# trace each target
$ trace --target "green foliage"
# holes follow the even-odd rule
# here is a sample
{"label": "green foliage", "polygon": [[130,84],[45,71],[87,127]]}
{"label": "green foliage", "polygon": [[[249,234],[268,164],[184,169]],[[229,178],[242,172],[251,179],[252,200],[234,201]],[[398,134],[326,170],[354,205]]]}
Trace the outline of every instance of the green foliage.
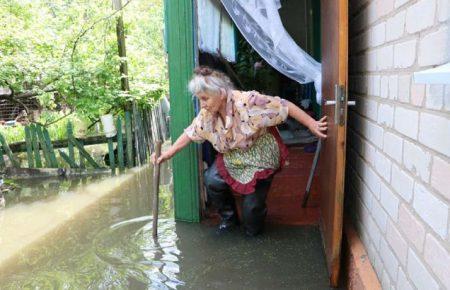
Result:
{"label": "green foliage", "polygon": [[[78,115],[93,119],[110,110],[121,111],[130,100],[136,100],[140,106],[148,106],[167,92],[168,84],[163,43],[163,0],[132,0],[120,13],[115,13],[110,0],[87,1],[83,0],[57,0],[53,1],[39,0],[0,0],[0,76],[0,87],[10,87],[17,94],[34,91],[42,107],[58,111],[67,107],[76,111]],[[120,90],[120,80],[119,67],[121,60],[118,55],[116,29],[116,17],[122,14],[124,19],[130,91],[125,93]]]}

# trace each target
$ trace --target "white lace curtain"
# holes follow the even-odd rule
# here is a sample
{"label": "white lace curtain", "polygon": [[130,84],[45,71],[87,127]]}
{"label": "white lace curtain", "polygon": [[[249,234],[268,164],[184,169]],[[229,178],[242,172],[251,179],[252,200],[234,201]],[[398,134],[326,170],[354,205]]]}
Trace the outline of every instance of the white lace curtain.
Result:
{"label": "white lace curtain", "polygon": [[317,93],[316,98],[317,103],[321,105],[321,64],[315,60],[295,43],[283,26],[278,10],[281,6],[279,0],[220,0],[236,25],[246,39],[259,54],[273,67],[288,77],[302,84],[306,83],[313,82]]}

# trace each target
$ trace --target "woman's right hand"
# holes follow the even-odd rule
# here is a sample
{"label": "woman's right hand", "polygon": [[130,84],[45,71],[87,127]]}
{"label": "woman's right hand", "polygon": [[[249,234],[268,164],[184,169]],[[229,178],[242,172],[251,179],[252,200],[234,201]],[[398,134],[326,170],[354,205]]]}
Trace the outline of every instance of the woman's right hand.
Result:
{"label": "woman's right hand", "polygon": [[159,156],[157,160],[154,159],[156,159],[156,155],[154,152],[150,157],[150,161],[151,159],[152,164],[155,164],[155,160],[157,164],[159,164],[171,158],[173,156],[168,152],[170,151],[164,151],[166,152],[162,152],[160,156]]}

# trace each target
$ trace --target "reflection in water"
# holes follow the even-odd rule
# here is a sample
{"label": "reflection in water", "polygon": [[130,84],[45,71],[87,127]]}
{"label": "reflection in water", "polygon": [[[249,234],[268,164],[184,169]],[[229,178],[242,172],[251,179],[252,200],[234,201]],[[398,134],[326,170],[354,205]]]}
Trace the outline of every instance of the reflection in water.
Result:
{"label": "reflection in water", "polygon": [[72,192],[80,188],[83,182],[85,184],[99,181],[108,177],[98,175],[97,176],[83,177],[76,177],[66,178],[60,177],[41,179],[5,180],[5,187],[13,188],[10,190],[4,190],[4,194],[7,206],[11,206],[20,203],[25,204],[57,196],[68,192]]}
{"label": "reflection in water", "polygon": [[173,205],[170,169],[165,165],[162,169],[162,177],[160,197],[160,216],[158,228],[158,241],[152,239],[151,192],[151,170],[144,170],[136,173],[132,180],[113,193],[104,197],[53,232],[40,242],[31,247],[11,263],[0,269],[0,289],[270,289],[327,289],[327,273],[318,229],[314,227],[269,227],[265,236],[254,239],[245,238],[239,230],[218,238],[214,233],[214,229],[200,224],[174,223],[172,210]]}

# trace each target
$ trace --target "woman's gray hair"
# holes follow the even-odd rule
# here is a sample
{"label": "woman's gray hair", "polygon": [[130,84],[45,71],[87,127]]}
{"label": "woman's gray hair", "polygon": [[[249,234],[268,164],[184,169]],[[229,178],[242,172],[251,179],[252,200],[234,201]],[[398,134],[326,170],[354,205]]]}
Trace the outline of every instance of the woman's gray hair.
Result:
{"label": "woman's gray hair", "polygon": [[190,81],[188,87],[189,91],[194,95],[198,95],[199,93],[203,92],[208,94],[219,95],[222,88],[227,92],[230,90],[234,89],[233,84],[228,76],[220,71],[214,70],[208,67],[204,66],[199,66],[194,71],[194,75]]}

